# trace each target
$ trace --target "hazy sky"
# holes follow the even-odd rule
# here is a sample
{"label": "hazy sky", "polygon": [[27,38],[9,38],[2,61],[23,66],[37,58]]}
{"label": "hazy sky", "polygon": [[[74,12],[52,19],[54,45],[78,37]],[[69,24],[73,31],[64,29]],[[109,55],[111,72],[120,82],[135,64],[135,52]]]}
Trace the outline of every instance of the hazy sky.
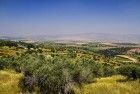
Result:
{"label": "hazy sky", "polygon": [[54,36],[57,35],[61,35],[63,36],[69,34],[73,35],[78,34],[91,34],[97,33],[106,34],[110,33],[117,34],[140,34],[140,0],[0,0],[0,34],[2,35],[7,34],[13,36],[24,36],[29,35],[27,36],[38,35],[50,35]]}

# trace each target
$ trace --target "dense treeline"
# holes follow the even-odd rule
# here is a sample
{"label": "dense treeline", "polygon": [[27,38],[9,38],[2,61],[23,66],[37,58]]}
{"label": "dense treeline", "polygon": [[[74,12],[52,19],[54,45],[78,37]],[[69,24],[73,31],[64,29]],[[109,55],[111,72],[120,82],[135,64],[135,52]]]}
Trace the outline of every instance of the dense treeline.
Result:
{"label": "dense treeline", "polygon": [[135,47],[116,47],[118,48],[113,48],[102,50],[99,51],[99,53],[104,54],[105,57],[113,57],[117,55],[124,54],[126,54],[128,50],[132,49],[133,48]]}
{"label": "dense treeline", "polygon": [[15,42],[15,41],[4,40],[0,40],[0,47],[6,46],[11,47],[16,47],[25,48],[29,48],[27,49],[38,47],[34,45],[36,44],[22,42],[22,41]]}
{"label": "dense treeline", "polygon": [[7,40],[0,40],[0,47],[5,46],[14,47],[12,46],[17,47],[18,45],[16,42]]}

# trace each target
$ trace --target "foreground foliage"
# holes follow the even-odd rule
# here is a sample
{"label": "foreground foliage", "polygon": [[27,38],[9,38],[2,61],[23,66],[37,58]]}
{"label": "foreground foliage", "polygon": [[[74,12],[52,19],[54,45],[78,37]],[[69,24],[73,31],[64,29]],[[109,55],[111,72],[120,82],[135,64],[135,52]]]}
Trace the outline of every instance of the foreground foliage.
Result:
{"label": "foreground foliage", "polygon": [[80,88],[76,88],[75,90],[76,94],[139,94],[140,92],[140,84],[139,80],[133,81],[126,81],[126,78],[122,76],[118,76],[120,75],[116,76],[115,76],[103,78],[98,79],[96,83],[88,84],[82,86],[84,87]]}
{"label": "foreground foliage", "polygon": [[49,57],[45,57],[41,55],[34,54],[32,55],[26,55],[23,60],[21,60],[22,63],[20,64],[23,64],[22,70],[24,71],[24,77],[21,82],[22,83],[22,87],[24,90],[24,92],[33,92],[36,87],[38,87],[42,93],[43,94],[57,94],[57,93],[61,94],[65,94],[74,93],[73,89],[74,89],[75,86],[79,86],[83,84],[81,83],[89,83],[94,81],[95,79],[96,78],[102,76],[102,65],[99,63],[94,62],[90,60],[80,59],[82,60],[71,61],[71,59],[67,59],[58,57],[52,57],[54,58]]}

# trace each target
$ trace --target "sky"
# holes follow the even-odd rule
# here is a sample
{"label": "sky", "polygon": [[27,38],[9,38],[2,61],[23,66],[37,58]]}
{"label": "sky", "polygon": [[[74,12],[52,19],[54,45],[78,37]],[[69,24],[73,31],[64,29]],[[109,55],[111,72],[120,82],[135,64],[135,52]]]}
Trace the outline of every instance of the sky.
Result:
{"label": "sky", "polygon": [[47,37],[62,39],[92,39],[105,40],[103,39],[109,40],[109,37],[117,36],[117,38],[120,34],[122,37],[119,38],[123,38],[123,34],[125,36],[127,41],[130,37],[134,37],[136,35],[135,40],[140,41],[140,28],[140,0],[0,0],[0,35],[12,36],[21,37],[25,36],[32,37],[38,37],[42,38]]}

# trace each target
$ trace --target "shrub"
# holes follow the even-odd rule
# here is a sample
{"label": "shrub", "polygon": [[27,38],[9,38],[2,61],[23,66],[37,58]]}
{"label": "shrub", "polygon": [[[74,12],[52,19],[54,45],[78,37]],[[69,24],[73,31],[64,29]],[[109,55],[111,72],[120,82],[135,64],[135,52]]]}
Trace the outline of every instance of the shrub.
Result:
{"label": "shrub", "polygon": [[124,76],[127,76],[128,79],[133,78],[135,81],[139,76],[140,78],[140,67],[135,65],[124,65],[118,68],[117,69],[118,73]]}
{"label": "shrub", "polygon": [[103,70],[104,74],[103,75],[104,77],[111,76],[116,74],[116,72],[114,68],[114,67],[107,65],[106,67],[104,64]]}
{"label": "shrub", "polygon": [[137,66],[136,71],[137,78],[140,78],[140,67],[138,67]]}
{"label": "shrub", "polygon": [[[72,59],[67,58],[67,59],[57,56],[56,56],[52,58],[48,58],[42,55],[33,54],[31,55],[26,55],[22,61],[21,59],[22,65],[23,63],[22,68],[24,72],[24,77],[21,83],[23,83],[22,86],[22,87],[26,88],[24,90],[32,92],[36,86],[38,86],[42,94],[70,94],[74,93],[73,90],[76,84],[77,85],[81,86],[83,82],[84,83],[88,83],[93,82],[96,77],[98,77],[102,76],[103,71],[102,69],[102,65],[91,60],[87,60],[83,59],[76,61],[75,61]],[[37,83],[34,82],[36,81]]]}
{"label": "shrub", "polygon": [[6,60],[5,60],[2,58],[0,58],[0,69],[6,68],[4,67],[8,65],[7,64]]}
{"label": "shrub", "polygon": [[12,63],[14,60],[14,58],[10,57],[6,58],[8,57],[0,57],[0,69],[9,68],[11,68]]}

